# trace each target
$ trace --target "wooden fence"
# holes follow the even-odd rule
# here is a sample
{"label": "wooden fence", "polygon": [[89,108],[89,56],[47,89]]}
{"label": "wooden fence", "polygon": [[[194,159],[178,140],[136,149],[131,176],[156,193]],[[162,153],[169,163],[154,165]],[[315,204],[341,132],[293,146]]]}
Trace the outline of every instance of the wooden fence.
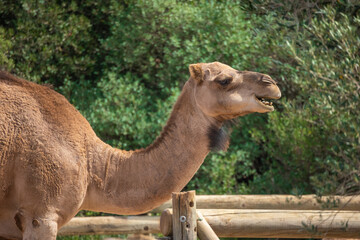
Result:
{"label": "wooden fence", "polygon": [[174,239],[218,239],[218,237],[275,238],[360,238],[360,196],[343,197],[337,196],[329,196],[320,198],[314,195],[305,195],[300,197],[288,195],[232,195],[220,196],[216,195],[208,196],[196,196],[194,191],[182,193],[174,193],[172,200],[151,211],[152,214],[161,213],[161,217],[157,216],[100,217],[92,217],[74,218],[59,231],[59,235],[111,234],[148,233],[161,233],[165,236],[170,236]]}

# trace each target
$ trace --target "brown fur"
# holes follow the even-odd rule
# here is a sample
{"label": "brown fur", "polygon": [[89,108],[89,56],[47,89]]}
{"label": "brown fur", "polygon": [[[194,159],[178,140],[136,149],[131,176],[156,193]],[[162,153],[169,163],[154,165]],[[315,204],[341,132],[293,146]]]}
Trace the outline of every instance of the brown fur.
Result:
{"label": "brown fur", "polygon": [[[47,87],[38,85],[15,77],[5,72],[0,73],[0,238],[21,239],[55,239],[58,229],[68,221],[81,209],[123,214],[136,214],[148,211],[170,198],[172,192],[181,190],[198,170],[209,150],[211,143],[209,136],[209,128],[220,129],[224,120],[254,112],[268,112],[273,110],[259,103],[253,96],[275,98],[280,98],[280,91],[274,83],[269,84],[261,80],[271,78],[263,74],[248,72],[239,72],[221,63],[190,65],[190,77],[176,103],[172,113],[160,137],[146,149],[134,151],[124,151],[115,149],[104,143],[96,136],[86,119],[61,95]],[[232,77],[229,83],[222,81],[221,74]]]}

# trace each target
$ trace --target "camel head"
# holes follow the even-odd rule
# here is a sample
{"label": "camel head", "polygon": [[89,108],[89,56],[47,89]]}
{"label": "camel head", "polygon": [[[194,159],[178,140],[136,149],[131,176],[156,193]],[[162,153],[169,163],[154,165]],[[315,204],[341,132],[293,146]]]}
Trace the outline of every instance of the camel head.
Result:
{"label": "camel head", "polygon": [[280,99],[281,93],[275,81],[270,76],[261,73],[246,71],[239,71],[234,69],[227,65],[217,62],[212,63],[205,63],[191,64],[189,67],[191,77],[195,82],[195,98],[198,106],[206,115],[220,119],[226,120],[251,113],[255,112],[264,113],[273,111],[274,108],[269,100],[274,99]]}

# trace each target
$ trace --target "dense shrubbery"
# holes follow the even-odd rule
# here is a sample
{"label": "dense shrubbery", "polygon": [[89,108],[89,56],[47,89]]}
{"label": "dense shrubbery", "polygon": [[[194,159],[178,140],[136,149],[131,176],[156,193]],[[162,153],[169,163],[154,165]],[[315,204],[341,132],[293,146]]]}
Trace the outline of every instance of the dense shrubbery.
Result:
{"label": "dense shrubbery", "polygon": [[232,144],[228,152],[211,154],[187,188],[196,190],[202,194],[277,193],[353,193],[358,191],[360,143],[359,73],[360,69],[360,17],[359,4],[348,1],[340,1],[331,4],[318,1],[314,4],[305,4],[300,1],[285,3],[276,0],[235,2],[231,1],[196,1],[178,2],[173,0],[161,1],[75,1],[61,4],[57,1],[38,2],[23,0],[3,1],[0,6],[0,65],[33,81],[51,83],[61,92],[84,114],[101,138],[115,146],[127,149],[144,147],[153,141],[160,131],[183,84],[188,78],[187,66],[191,63],[200,62],[221,61],[241,70],[249,70],[268,73],[278,81],[284,97],[276,104],[277,111],[266,115],[254,114],[241,118],[234,127],[232,135]]}
{"label": "dense shrubbery", "polygon": [[[282,84],[291,85],[293,89],[285,87],[285,95],[281,102],[281,110],[269,115],[269,121],[266,127],[266,133],[259,131],[254,132],[253,137],[259,142],[263,142],[268,156],[267,164],[271,170],[257,176],[254,182],[254,187],[262,192],[281,192],[308,193],[315,192],[320,194],[339,193],[354,193],[358,191],[359,147],[360,140],[359,135],[360,127],[358,101],[359,103],[360,39],[359,35],[360,19],[359,14],[345,4],[337,4],[333,6],[325,6],[313,12],[311,19],[307,15],[302,17],[302,26],[298,26],[297,31],[289,32],[287,28],[277,29],[275,33],[270,27],[265,30],[270,36],[283,35],[270,47],[276,50],[275,60],[279,61],[276,67],[283,79]],[[270,20],[267,24],[275,26],[285,26],[290,23],[291,19],[267,18]],[[283,46],[286,51],[279,51],[277,46]]]}

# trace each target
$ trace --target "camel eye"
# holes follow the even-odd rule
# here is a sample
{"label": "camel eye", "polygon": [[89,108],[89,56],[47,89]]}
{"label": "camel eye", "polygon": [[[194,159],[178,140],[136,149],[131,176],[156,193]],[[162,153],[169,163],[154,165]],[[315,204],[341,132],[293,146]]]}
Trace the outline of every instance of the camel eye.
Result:
{"label": "camel eye", "polygon": [[232,78],[224,78],[226,79],[217,80],[216,82],[220,84],[220,85],[224,87],[228,85],[232,82]]}

